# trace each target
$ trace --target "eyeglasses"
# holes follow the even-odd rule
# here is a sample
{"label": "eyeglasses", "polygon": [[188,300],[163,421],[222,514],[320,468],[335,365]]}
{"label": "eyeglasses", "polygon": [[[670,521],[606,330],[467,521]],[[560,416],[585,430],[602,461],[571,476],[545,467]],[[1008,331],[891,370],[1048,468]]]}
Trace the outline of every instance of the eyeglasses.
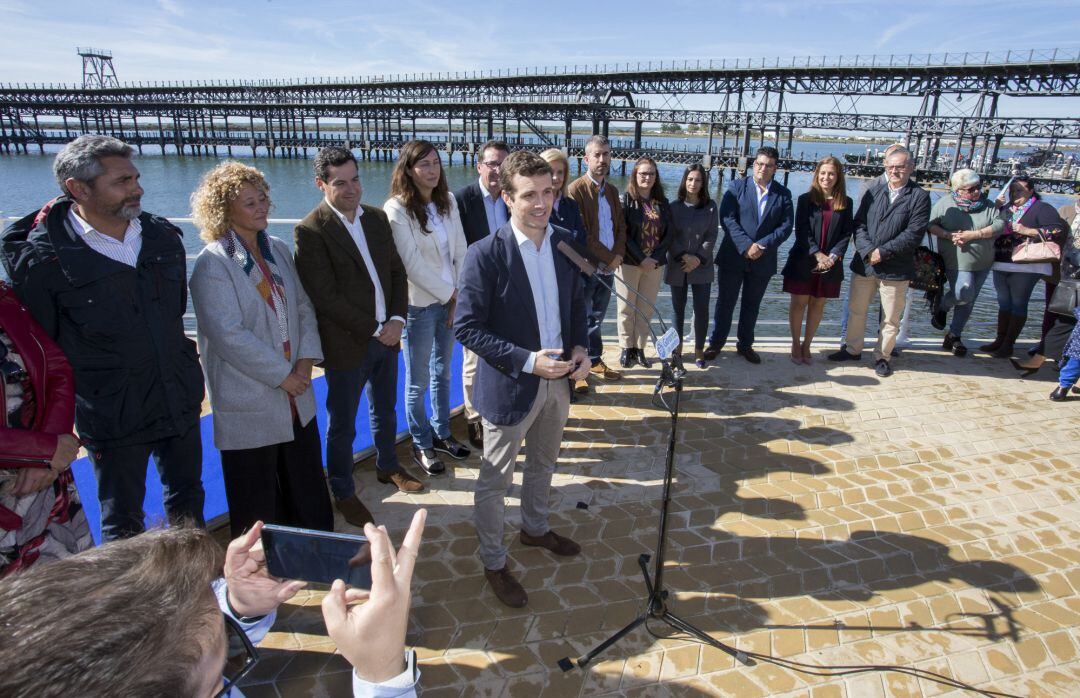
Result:
{"label": "eyeglasses", "polygon": [[967,187],[962,187],[957,189],[958,192],[975,193],[981,191],[980,185],[974,185]]}
{"label": "eyeglasses", "polygon": [[903,165],[897,166],[886,166],[883,168],[887,171],[902,171],[907,169],[907,165]]}
{"label": "eyeglasses", "polygon": [[226,659],[223,671],[223,689],[216,694],[215,698],[223,698],[229,695],[230,691],[247,675],[259,660],[259,653],[237,621],[228,615],[223,613],[226,637]]}
{"label": "eyeglasses", "polygon": [[0,341],[0,374],[3,375],[5,383],[14,385],[26,381],[28,377],[28,373],[24,367],[12,360],[8,359],[9,350],[6,342]]}
{"label": "eyeglasses", "polygon": [[502,163],[493,161],[489,161],[487,162],[482,162],[481,165],[486,168],[494,170],[498,170],[501,169]]}
{"label": "eyeglasses", "polygon": [[638,176],[643,177],[653,178],[657,176],[657,173],[653,171],[639,171],[637,174]]}

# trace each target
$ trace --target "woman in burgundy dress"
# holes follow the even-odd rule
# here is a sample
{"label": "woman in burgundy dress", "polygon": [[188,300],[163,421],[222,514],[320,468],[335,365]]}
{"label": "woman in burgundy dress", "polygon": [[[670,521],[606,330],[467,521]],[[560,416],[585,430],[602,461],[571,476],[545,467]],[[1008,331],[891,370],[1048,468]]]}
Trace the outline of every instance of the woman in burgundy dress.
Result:
{"label": "woman in burgundy dress", "polygon": [[38,561],[65,557],[90,547],[92,541],[70,468],[79,450],[79,441],[72,432],[74,420],[74,383],[71,368],[64,354],[19,302],[7,284],[0,282],[0,578],[24,568]]}
{"label": "woman in burgundy dress", "polygon": [[[791,295],[789,314],[792,341],[790,358],[793,363],[809,365],[812,361],[810,347],[824,312],[826,299],[838,297],[843,277],[842,261],[854,230],[852,201],[846,194],[842,165],[836,157],[828,156],[818,161],[813,174],[810,190],[798,198],[795,217],[795,240],[782,273],[784,278],[783,290]],[[802,329],[805,316],[805,335]]]}

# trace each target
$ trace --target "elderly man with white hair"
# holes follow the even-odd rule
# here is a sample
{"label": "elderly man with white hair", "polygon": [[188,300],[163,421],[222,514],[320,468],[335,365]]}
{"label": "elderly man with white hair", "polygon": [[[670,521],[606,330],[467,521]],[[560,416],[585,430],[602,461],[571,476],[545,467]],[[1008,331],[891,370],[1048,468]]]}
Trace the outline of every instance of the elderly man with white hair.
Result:
{"label": "elderly man with white hair", "polygon": [[983,191],[979,175],[972,169],[959,169],[950,177],[950,194],[941,197],[932,207],[928,231],[937,241],[937,248],[943,258],[949,287],[940,299],[933,315],[932,324],[936,329],[945,330],[948,312],[953,310],[953,316],[942,345],[943,349],[962,357],[968,352],[961,339],[962,332],[971,315],[974,303],[989,273],[994,260],[994,239],[1004,232],[1004,218],[993,202]]}

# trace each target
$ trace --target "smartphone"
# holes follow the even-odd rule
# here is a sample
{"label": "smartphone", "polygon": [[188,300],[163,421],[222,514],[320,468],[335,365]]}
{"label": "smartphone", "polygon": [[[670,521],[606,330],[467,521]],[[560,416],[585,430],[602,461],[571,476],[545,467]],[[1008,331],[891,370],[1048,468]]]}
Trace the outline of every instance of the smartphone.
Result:
{"label": "smartphone", "polygon": [[268,524],[263,527],[261,536],[268,572],[274,577],[329,585],[336,579],[341,579],[352,588],[371,589],[371,553],[369,543],[365,536],[289,527]]}

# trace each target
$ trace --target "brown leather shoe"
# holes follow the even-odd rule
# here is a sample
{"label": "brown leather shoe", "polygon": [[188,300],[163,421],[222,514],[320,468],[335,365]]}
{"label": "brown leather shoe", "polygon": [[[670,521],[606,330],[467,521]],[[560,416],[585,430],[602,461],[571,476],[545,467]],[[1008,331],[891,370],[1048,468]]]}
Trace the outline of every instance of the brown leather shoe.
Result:
{"label": "brown leather shoe", "polygon": [[590,373],[595,376],[604,380],[613,381],[622,380],[622,373],[616,370],[609,368],[601,359],[591,366]]}
{"label": "brown leather shoe", "polygon": [[527,605],[528,599],[527,594],[522,586],[510,572],[508,566],[504,566],[501,570],[493,570],[485,569],[484,574],[492,590],[500,601],[507,606],[513,608],[521,608]]}
{"label": "brown leather shoe", "polygon": [[590,393],[590,388],[588,383],[586,379],[581,379],[579,380],[573,381],[573,391],[578,394],[584,395]]}
{"label": "brown leather shoe", "polygon": [[483,428],[480,421],[467,422],[468,440],[471,445],[482,452],[483,448]]}
{"label": "brown leather shoe", "polygon": [[557,555],[562,556],[577,556],[581,551],[580,545],[568,538],[561,536],[550,530],[542,536],[536,537],[530,535],[523,531],[520,532],[520,540],[523,545],[530,546],[536,546],[545,548]]}
{"label": "brown leather shoe", "polygon": [[711,361],[715,359],[720,352],[722,348],[710,345],[703,350],[702,354],[703,358],[707,361]]}
{"label": "brown leather shoe", "polygon": [[399,468],[386,475],[380,472],[377,474],[377,478],[380,483],[387,484],[394,484],[400,492],[412,493],[421,492],[424,488],[422,483],[402,469]]}
{"label": "brown leather shoe", "polygon": [[363,503],[362,503],[355,494],[351,496],[343,499],[334,499],[335,508],[341,513],[346,522],[361,529],[367,523],[374,523],[373,516]]}

